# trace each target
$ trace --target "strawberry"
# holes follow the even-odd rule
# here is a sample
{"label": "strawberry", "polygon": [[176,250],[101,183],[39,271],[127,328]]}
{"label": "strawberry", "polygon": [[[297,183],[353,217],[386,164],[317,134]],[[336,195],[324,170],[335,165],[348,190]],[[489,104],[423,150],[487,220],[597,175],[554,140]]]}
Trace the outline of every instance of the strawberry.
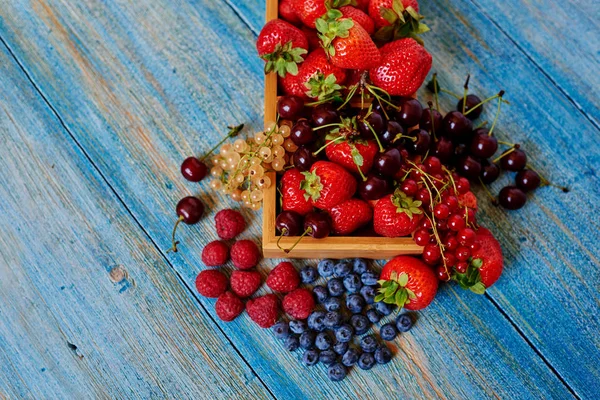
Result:
{"label": "strawberry", "polygon": [[361,10],[355,7],[349,6],[345,6],[338,9],[342,13],[342,17],[352,19],[356,23],[363,27],[366,32],[371,36],[375,31],[375,25],[371,17]]}
{"label": "strawberry", "polygon": [[256,292],[262,283],[262,279],[260,274],[256,271],[244,271],[234,270],[231,274],[230,278],[230,282],[231,290],[237,295],[241,298],[249,297]]}
{"label": "strawberry", "polygon": [[304,61],[303,57],[308,51],[308,42],[306,37],[302,31],[284,20],[275,19],[266,23],[259,34],[256,45],[259,56],[266,61],[264,70],[266,74],[272,71],[277,72],[282,78],[288,74],[297,75],[298,71],[298,64]]}
{"label": "strawberry", "polygon": [[368,11],[370,0],[355,0],[357,8],[366,13]]}
{"label": "strawberry", "polygon": [[297,16],[299,17],[303,24],[311,28],[315,28],[315,21],[328,11],[324,0],[292,0],[292,5]]}
{"label": "strawberry", "polygon": [[425,24],[420,22],[424,17],[418,13],[419,7],[416,0],[371,0],[369,6],[368,12],[378,30],[373,37],[375,41],[384,43],[393,40],[409,37],[413,38],[422,44],[422,40],[417,36],[430,30]]}
{"label": "strawberry", "polygon": [[299,320],[306,319],[313,310],[315,306],[315,302],[311,291],[305,288],[299,288],[287,294],[283,300],[283,308],[285,312],[293,318]]}
{"label": "strawberry", "polygon": [[286,293],[296,289],[300,283],[300,277],[298,272],[290,262],[281,262],[272,270],[271,270],[266,280],[266,284],[273,290],[277,292]]}
{"label": "strawberry", "polygon": [[309,45],[309,53],[321,48],[320,39],[318,36],[318,32],[314,29],[309,28],[305,26],[304,25],[301,29],[304,33],[308,41]]}
{"label": "strawberry", "polygon": [[471,252],[471,258],[467,270],[463,275],[455,271],[452,275],[452,279],[456,280],[462,288],[470,290],[477,294],[481,294],[498,280],[503,270],[503,257],[500,244],[488,230],[484,228],[479,228],[474,242],[480,246]]}
{"label": "strawberry", "polygon": [[459,205],[464,208],[465,206],[476,211],[478,210],[478,202],[476,197],[471,191],[465,193],[458,196]]}
{"label": "strawberry", "polygon": [[427,265],[417,258],[408,256],[397,256],[386,264],[383,268],[378,282],[381,286],[375,298],[375,302],[382,301],[388,304],[394,304],[401,308],[412,310],[419,310],[428,306],[434,298],[436,294],[438,286],[438,280],[434,273]]}
{"label": "strawberry", "polygon": [[409,96],[415,92],[420,87],[431,67],[432,61],[431,55],[420,45],[413,38],[405,38],[386,44],[381,48],[382,60],[381,64],[374,68],[370,69],[369,74],[373,84],[386,91],[391,95],[404,96]]}
{"label": "strawberry", "polygon": [[332,228],[333,232],[339,235],[348,235],[372,221],[373,211],[369,204],[362,200],[358,199],[349,199],[328,210],[332,220]]}
{"label": "strawberry", "polygon": [[352,69],[366,69],[373,68],[380,64],[381,60],[381,55],[377,47],[366,30],[358,23],[349,18],[343,18],[342,12],[336,9],[332,9],[327,12],[326,16],[317,20],[316,27],[319,32],[323,47],[331,59],[332,64],[341,68]]}
{"label": "strawberry", "polygon": [[342,167],[334,163],[326,161],[319,161],[314,163],[309,171],[301,173],[306,177],[301,184],[301,188],[305,190],[313,206],[325,210],[329,209],[351,198],[356,191],[357,183],[353,176]]}
{"label": "strawberry", "polygon": [[[371,140],[356,139],[350,140],[339,141],[327,146],[325,150],[327,158],[331,161],[342,166],[351,172],[363,175],[367,174],[373,166],[374,159],[378,151],[378,147],[375,141]],[[332,136],[327,135],[326,144],[334,140]]]}
{"label": "strawberry", "polygon": [[304,175],[297,168],[292,168],[285,172],[281,179],[282,205],[282,209],[285,211],[293,211],[301,215],[305,215],[314,210],[311,203],[307,198],[308,196],[305,191],[301,187],[301,185],[304,180]]}
{"label": "strawberry", "polygon": [[215,310],[218,317],[223,321],[228,322],[233,320],[244,311],[244,303],[233,293],[228,291],[219,296],[215,304]]}
{"label": "strawberry", "polygon": [[279,299],[273,294],[268,294],[257,298],[249,300],[246,305],[246,309],[251,319],[263,328],[268,328],[275,324],[279,316]]}
{"label": "strawberry", "polygon": [[374,214],[373,218],[374,224],[374,229],[377,234],[387,237],[397,237],[410,235],[417,227],[422,216],[421,201],[416,201],[411,197],[407,196],[404,192],[397,190],[394,194],[385,196],[378,201],[374,209]]}
{"label": "strawberry", "polygon": [[298,27],[302,25],[302,22],[298,15],[296,14],[294,9],[293,0],[281,0],[278,7],[279,15],[282,19],[288,22],[293,25],[298,26]]}

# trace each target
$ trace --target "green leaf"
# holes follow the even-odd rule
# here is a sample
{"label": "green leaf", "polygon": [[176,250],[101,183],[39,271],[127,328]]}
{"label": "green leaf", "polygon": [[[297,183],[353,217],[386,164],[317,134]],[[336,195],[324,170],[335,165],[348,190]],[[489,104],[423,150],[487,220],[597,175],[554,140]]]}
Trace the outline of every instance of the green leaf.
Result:
{"label": "green leaf", "polygon": [[380,285],[383,285],[387,282],[389,281],[386,280],[379,280],[376,282]]}
{"label": "green leaf", "polygon": [[363,166],[364,162],[364,158],[363,157],[357,148],[352,143],[351,147],[351,151],[352,159],[355,164],[359,168]]}
{"label": "green leaf", "polygon": [[422,19],[422,15],[421,17],[416,10],[411,6],[408,6],[406,9],[407,13],[416,20],[418,20]]}
{"label": "green leaf", "polygon": [[396,271],[392,271],[390,275],[392,281],[397,281],[398,277],[398,275]]}
{"label": "green leaf", "polygon": [[430,29],[426,24],[420,23],[419,23],[417,28],[415,31],[416,34],[422,34],[427,32],[431,30]]}
{"label": "green leaf", "polygon": [[380,15],[387,21],[392,25],[395,24],[398,19],[398,15],[393,11],[390,9],[382,7],[381,9],[380,7]]}
{"label": "green leaf", "polygon": [[326,33],[328,32],[329,26],[327,22],[322,18],[318,18],[315,22],[316,29],[320,32],[325,34]]}
{"label": "green leaf", "polygon": [[402,15],[405,9],[401,1],[399,0],[393,0],[392,5],[392,7],[396,14],[400,16]]}
{"label": "green leaf", "polygon": [[476,259],[472,260],[471,265],[476,268],[479,269],[483,264],[483,260],[478,258],[479,259]]}
{"label": "green leaf", "polygon": [[395,304],[395,300],[394,296],[390,296],[392,297],[388,297],[384,298],[383,302],[387,304]]}
{"label": "green leaf", "polygon": [[404,290],[400,290],[396,293],[394,301],[396,305],[400,308],[404,307],[408,299],[408,296],[406,291]]}
{"label": "green leaf", "polygon": [[380,301],[384,300],[385,296],[383,294],[379,294],[375,296],[374,301],[377,302],[382,302]]}
{"label": "green leaf", "polygon": [[417,298],[417,297],[413,291],[407,288],[405,288],[406,291],[409,299],[413,300]]}
{"label": "green leaf", "polygon": [[286,71],[292,75],[297,75],[298,71],[298,67],[296,63],[286,63]]}
{"label": "green leaf", "polygon": [[398,283],[394,282],[393,285],[392,285],[387,288],[386,287],[385,293],[384,293],[386,297],[391,296],[396,292],[399,286]]}
{"label": "green leaf", "polygon": [[484,294],[486,290],[486,289],[485,285],[481,282],[478,282],[469,288],[472,292],[473,292],[477,294]]}
{"label": "green leaf", "polygon": [[394,36],[394,26],[392,25],[388,25],[381,28],[373,35],[373,39],[377,42],[389,42]]}
{"label": "green leaf", "polygon": [[399,277],[398,280],[399,285],[402,287],[406,286],[408,282],[408,275],[404,272],[402,272]]}

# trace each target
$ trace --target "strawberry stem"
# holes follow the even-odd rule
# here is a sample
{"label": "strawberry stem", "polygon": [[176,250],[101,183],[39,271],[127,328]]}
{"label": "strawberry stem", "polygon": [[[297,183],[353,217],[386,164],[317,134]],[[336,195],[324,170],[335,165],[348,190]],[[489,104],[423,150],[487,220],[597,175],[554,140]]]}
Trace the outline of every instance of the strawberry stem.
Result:
{"label": "strawberry stem", "polygon": [[316,156],[317,155],[323,150],[330,145],[338,142],[339,141],[343,140],[345,138],[342,136],[340,136],[330,141],[324,145],[315,152],[312,154]]}

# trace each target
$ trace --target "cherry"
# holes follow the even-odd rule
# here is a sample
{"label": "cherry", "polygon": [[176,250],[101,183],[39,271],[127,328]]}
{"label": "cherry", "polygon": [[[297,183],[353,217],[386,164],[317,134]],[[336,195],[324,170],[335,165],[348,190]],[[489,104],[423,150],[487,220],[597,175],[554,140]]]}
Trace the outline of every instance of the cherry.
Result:
{"label": "cherry", "polygon": [[475,241],[476,235],[475,231],[473,229],[469,228],[464,228],[460,230],[459,230],[457,234],[458,242],[459,242],[461,246],[469,246]]}
{"label": "cherry", "polygon": [[459,194],[464,194],[470,191],[470,183],[468,179],[463,177],[460,177],[460,178],[456,180],[456,187]]}
{"label": "cherry", "polygon": [[471,251],[470,248],[464,246],[460,246],[455,252],[455,256],[458,261],[467,261],[471,255]]}
{"label": "cherry", "polygon": [[417,193],[418,189],[418,185],[415,180],[411,179],[407,179],[401,184],[401,189],[405,194],[409,196],[413,196]]}
{"label": "cherry", "polygon": [[426,188],[422,188],[421,190],[420,188],[416,194],[416,199],[421,201],[423,205],[429,205],[431,201],[431,197],[428,190]]}
{"label": "cherry", "polygon": [[515,150],[505,155],[501,159],[501,165],[502,169],[509,171],[519,171],[525,168],[527,161],[527,157],[525,152],[521,149],[515,148]]}
{"label": "cherry", "polygon": [[486,160],[482,164],[482,168],[480,177],[483,183],[488,184],[493,182],[499,177],[500,173],[500,169],[496,163],[490,162]]}
{"label": "cherry", "polygon": [[302,218],[298,213],[291,211],[283,211],[276,217],[276,228],[278,233],[282,236],[297,236],[301,234],[302,230],[303,223]]}
{"label": "cherry", "polygon": [[423,112],[423,108],[421,104],[418,100],[411,98],[401,98],[400,101],[399,108],[397,114],[397,120],[403,127],[407,128],[411,128],[415,126],[420,122]]}
{"label": "cherry", "polygon": [[456,167],[459,174],[471,180],[476,180],[480,175],[482,168],[481,164],[478,160],[468,154],[467,156],[462,156],[458,161]]}
{"label": "cherry", "polygon": [[466,272],[468,268],[468,263],[463,261],[459,261],[461,262],[457,262],[454,267],[457,273],[463,274],[466,273]]}
{"label": "cherry", "polygon": [[467,143],[472,136],[472,122],[460,112],[456,111],[448,112],[443,120],[442,127],[443,125],[443,133],[454,142],[463,143]]}
{"label": "cherry", "polygon": [[371,111],[371,113],[366,116],[368,112],[367,110],[363,110],[358,114],[357,121],[357,127],[359,131],[363,136],[363,137],[368,138],[373,136],[373,131],[379,136],[386,128],[386,124],[382,114],[376,111]]}
{"label": "cherry", "polygon": [[441,258],[441,253],[439,247],[435,244],[430,243],[426,245],[425,245],[423,249],[422,257],[424,262],[430,265],[435,265]]}
{"label": "cherry", "polygon": [[427,131],[420,129],[416,129],[412,131],[407,135],[417,139],[415,140],[406,139],[406,148],[411,154],[422,155],[426,153],[430,147],[431,140],[431,136]]}
{"label": "cherry", "polygon": [[315,141],[317,137],[307,119],[299,119],[296,123],[292,128],[290,134],[290,139],[298,146],[309,144]]}
{"label": "cherry", "polygon": [[446,204],[440,203],[434,206],[433,212],[436,218],[438,218],[444,220],[448,217],[450,213],[450,209],[449,208]]}
{"label": "cherry", "polygon": [[311,116],[312,121],[314,126],[318,127],[334,123],[339,121],[339,116],[337,112],[333,106],[329,103],[325,103],[317,106],[313,109]]}
{"label": "cherry", "polygon": [[314,238],[318,239],[327,237],[330,233],[331,229],[331,220],[328,214],[319,212],[310,212],[305,216],[304,223],[304,228],[307,233]]}
{"label": "cherry", "polygon": [[448,163],[451,159],[454,154],[454,145],[451,140],[445,137],[441,137],[433,143],[432,148],[432,154],[440,159],[444,163]]}
{"label": "cherry", "polygon": [[175,224],[172,233],[172,247],[167,252],[171,251],[176,252],[178,251],[177,246],[179,242],[175,240],[175,234],[179,224],[183,222],[189,225],[195,224],[199,222],[204,212],[204,204],[196,197],[188,196],[183,198],[177,203],[176,210],[176,214],[178,215],[178,219]]}
{"label": "cherry", "polygon": [[[468,94],[466,97],[466,103],[462,97],[458,102],[456,108],[457,110],[465,113],[469,112],[466,116],[468,118],[472,120],[477,119],[481,114],[483,110],[483,106],[482,105],[474,109],[474,107],[480,104],[482,100],[477,96],[473,94]],[[463,112],[463,104],[465,104]],[[470,112],[469,111],[473,109],[474,110]]]}
{"label": "cherry", "polygon": [[452,214],[448,219],[448,228],[453,231],[457,232],[466,227],[466,223],[463,216],[458,214]]}
{"label": "cherry", "polygon": [[509,210],[514,210],[522,208],[525,204],[527,199],[525,193],[520,189],[515,186],[507,186],[500,190],[499,197],[499,202],[501,206]]}
{"label": "cherry", "polygon": [[398,122],[394,121],[388,121],[385,128],[379,136],[381,141],[384,146],[388,146],[392,144],[397,135],[404,134],[404,130]]}
{"label": "cherry", "polygon": [[202,180],[207,174],[207,167],[202,161],[195,157],[188,157],[182,162],[180,170],[181,170],[181,173],[186,180],[193,182],[198,182]]}
{"label": "cherry", "polygon": [[431,236],[428,230],[424,229],[420,229],[415,232],[414,237],[415,243],[420,246],[424,246],[428,244]]}
{"label": "cherry", "polygon": [[303,172],[309,170],[312,165],[317,160],[313,153],[308,147],[304,146],[299,146],[292,156],[292,160],[294,167]]}
{"label": "cherry", "polygon": [[442,127],[443,116],[440,112],[434,109],[427,108],[423,110],[423,111],[419,125],[420,128],[429,132],[437,134],[441,133]]}
{"label": "cherry", "polygon": [[397,148],[391,148],[382,153],[378,153],[375,158],[374,163],[374,167],[375,171],[384,176],[391,177],[395,176],[401,168],[402,164],[402,158],[400,152]]}
{"label": "cherry", "polygon": [[442,164],[439,158],[434,156],[429,156],[424,160],[424,164],[427,168],[428,172],[431,174],[438,174],[442,172]]}
{"label": "cherry", "polygon": [[480,128],[475,131],[475,135],[471,141],[470,150],[471,154],[477,157],[482,158],[488,158],[493,156],[496,152],[498,147],[498,143],[497,139],[493,136],[488,135],[488,130],[484,128]]}
{"label": "cherry", "polygon": [[532,170],[527,169],[523,169],[517,173],[515,178],[516,186],[524,192],[532,191],[536,189],[540,186],[541,182],[541,178],[539,174]]}
{"label": "cherry", "polygon": [[303,110],[304,106],[304,101],[301,97],[292,95],[290,96],[283,96],[279,98],[277,105],[277,110],[280,116],[285,119],[294,119],[298,118],[301,114]]}
{"label": "cherry", "polygon": [[445,267],[442,265],[441,265],[436,268],[436,275],[439,280],[444,282],[448,282],[450,279],[450,277],[447,272]]}
{"label": "cherry", "polygon": [[366,181],[360,181],[358,187],[358,192],[361,198],[366,201],[377,200],[388,194],[390,190],[390,186],[389,182],[385,179],[376,175],[372,174],[367,177]]}

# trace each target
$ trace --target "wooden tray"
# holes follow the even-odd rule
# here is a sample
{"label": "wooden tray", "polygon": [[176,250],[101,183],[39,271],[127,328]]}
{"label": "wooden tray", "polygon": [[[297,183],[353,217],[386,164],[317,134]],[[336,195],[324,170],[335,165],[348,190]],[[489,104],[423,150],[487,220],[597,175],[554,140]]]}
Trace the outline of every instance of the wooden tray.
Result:
{"label": "wooden tray", "polygon": [[[291,252],[286,254],[277,245],[278,238],[275,226],[277,206],[276,174],[272,172],[268,175],[273,183],[269,189],[264,190],[263,211],[263,234],[262,238],[263,254],[265,258],[334,258],[338,259],[356,257],[375,259],[388,259],[397,255],[408,254],[418,254],[422,253],[422,247],[416,245],[411,237],[394,238],[376,237],[347,237],[337,236],[320,239],[314,239],[310,237],[303,238]],[[264,107],[264,122],[276,121],[277,85],[277,78],[275,73],[270,73],[265,78]],[[266,22],[278,17],[278,0],[266,0]],[[281,247],[290,248],[296,241],[298,237],[283,237],[280,242]]]}

